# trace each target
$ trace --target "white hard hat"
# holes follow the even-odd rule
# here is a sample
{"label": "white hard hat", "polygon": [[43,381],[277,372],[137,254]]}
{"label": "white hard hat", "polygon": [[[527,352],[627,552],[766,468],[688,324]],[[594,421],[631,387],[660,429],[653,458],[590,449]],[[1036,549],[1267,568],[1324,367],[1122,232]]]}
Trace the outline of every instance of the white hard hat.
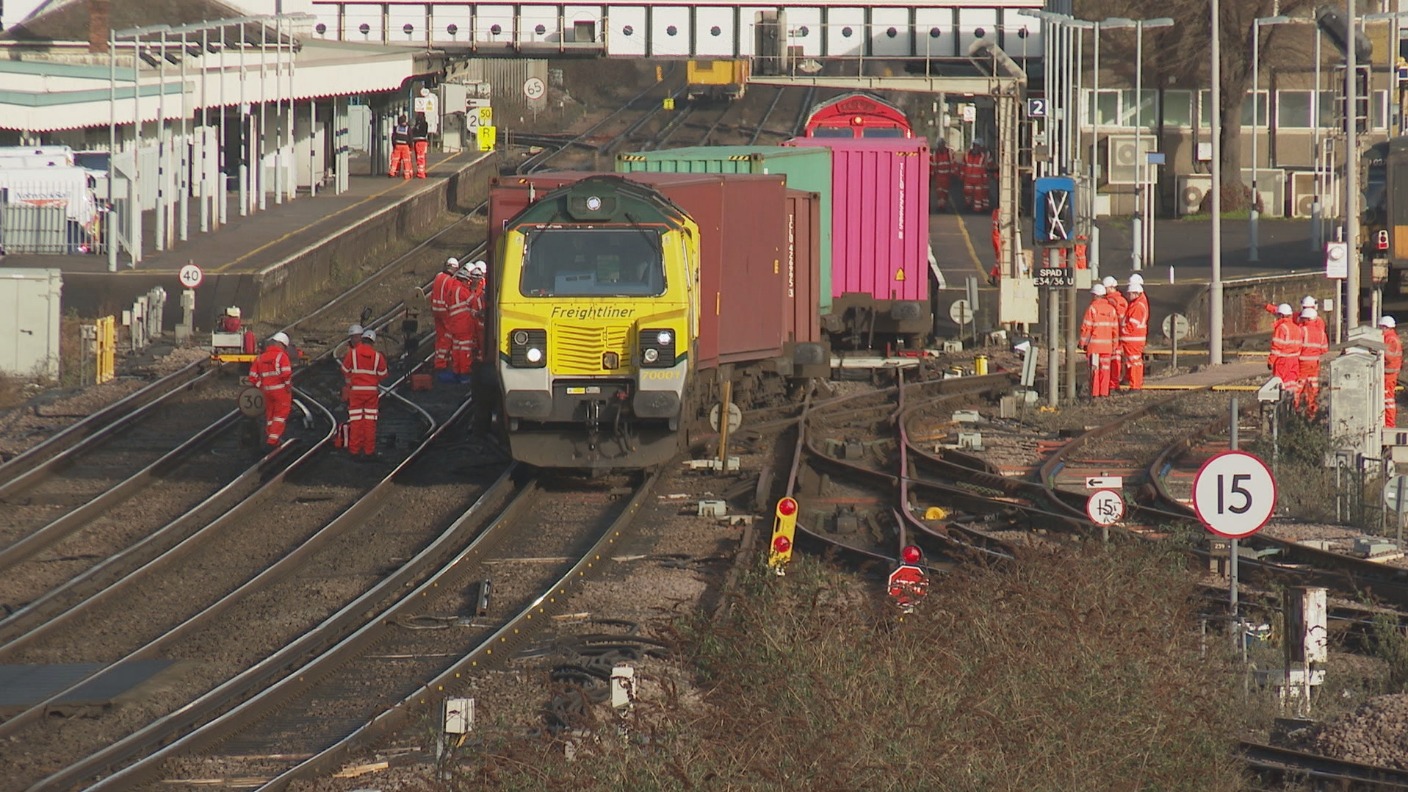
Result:
{"label": "white hard hat", "polygon": [[284,332],[277,332],[271,336],[269,340],[272,342],[277,342],[286,346],[290,345],[290,339]]}
{"label": "white hard hat", "polygon": [[451,257],[446,260],[444,267],[446,271],[452,272],[460,267],[460,262],[456,257]]}
{"label": "white hard hat", "polygon": [[984,142],[981,137],[974,137],[972,141],[972,146],[982,146]]}
{"label": "white hard hat", "polygon": [[1105,296],[1107,293],[1107,288],[1102,284],[1098,283],[1091,286],[1091,294],[1095,296]]}
{"label": "white hard hat", "polygon": [[480,261],[476,261],[469,265],[468,269],[471,276],[476,276],[483,277],[487,271],[487,264],[481,260]]}
{"label": "white hard hat", "polygon": [[374,330],[370,329],[367,329],[363,331],[362,337],[364,341],[375,342],[376,338],[376,334]]}
{"label": "white hard hat", "polygon": [[1379,320],[1380,327],[1395,328],[1396,326],[1396,321],[1394,317],[1386,315]]}
{"label": "white hard hat", "polygon": [[1116,287],[1119,284],[1116,278],[1112,276],[1107,276],[1102,279],[1102,283],[1107,289]]}
{"label": "white hard hat", "polygon": [[1284,316],[1291,316],[1293,312],[1291,306],[1286,303],[1282,303],[1277,307],[1276,314]]}
{"label": "white hard hat", "polygon": [[457,279],[466,280],[469,278],[470,268],[469,266],[463,266],[454,271],[454,277]]}
{"label": "white hard hat", "polygon": [[1144,289],[1142,284],[1138,283],[1130,283],[1127,288],[1127,291],[1131,293],[1143,293]]}
{"label": "white hard hat", "polygon": [[354,323],[348,328],[348,336],[360,336],[364,332],[364,328],[359,324]]}
{"label": "white hard hat", "polygon": [[1312,296],[1307,296],[1302,299],[1301,304],[1301,308],[1316,308],[1318,304],[1316,299]]}
{"label": "white hard hat", "polygon": [[1312,320],[1318,318],[1318,311],[1314,308],[1308,308],[1303,309],[1301,313],[1301,318],[1308,320]]}
{"label": "white hard hat", "polygon": [[1138,273],[1132,273],[1127,280],[1131,285],[1136,283],[1141,284],[1145,283],[1143,277]]}
{"label": "white hard hat", "polygon": [[227,316],[238,318],[241,316],[241,309],[235,306],[232,306],[227,308],[225,312]]}

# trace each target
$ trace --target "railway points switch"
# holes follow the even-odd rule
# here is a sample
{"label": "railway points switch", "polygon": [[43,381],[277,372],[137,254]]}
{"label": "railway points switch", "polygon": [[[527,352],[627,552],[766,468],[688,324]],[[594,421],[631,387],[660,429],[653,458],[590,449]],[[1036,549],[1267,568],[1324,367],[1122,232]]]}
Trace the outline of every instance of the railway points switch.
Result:
{"label": "railway points switch", "polygon": [[1398,550],[1397,546],[1393,542],[1382,539],[1369,537],[1359,537],[1354,540],[1353,547],[1353,553],[1362,558],[1374,561],[1384,561],[1402,558],[1404,554]]}
{"label": "railway points switch", "polygon": [[981,414],[975,410],[959,410],[952,413],[952,422],[963,424],[975,424],[981,422]]}
{"label": "railway points switch", "polygon": [[702,499],[698,503],[698,516],[716,519],[723,519],[727,517],[727,505],[724,500]]}
{"label": "railway points switch", "polygon": [[966,449],[980,452],[984,450],[981,434],[977,432],[958,432],[958,447],[961,449]]}
{"label": "railway points switch", "polygon": [[715,458],[694,460],[689,460],[684,463],[689,469],[694,470],[736,472],[740,469],[740,461],[738,456],[728,456],[726,464],[722,463],[719,459]]}
{"label": "railway points switch", "polygon": [[963,350],[963,344],[961,340],[944,340],[941,345],[941,351],[945,353],[961,353]]}

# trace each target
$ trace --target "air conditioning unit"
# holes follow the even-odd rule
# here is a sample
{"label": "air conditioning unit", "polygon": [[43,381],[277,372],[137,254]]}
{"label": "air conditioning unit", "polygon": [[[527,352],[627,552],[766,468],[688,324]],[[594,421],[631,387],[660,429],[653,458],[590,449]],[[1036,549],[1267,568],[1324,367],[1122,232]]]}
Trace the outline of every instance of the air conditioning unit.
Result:
{"label": "air conditioning unit", "polygon": [[[1270,217],[1284,217],[1286,212],[1286,185],[1287,175],[1285,171],[1278,168],[1258,168],[1256,172],[1257,190],[1262,200],[1262,215]],[[1240,173],[1243,184],[1250,188],[1252,181],[1252,168],[1243,168]]]}
{"label": "air conditioning unit", "polygon": [[[1316,174],[1312,172],[1296,172],[1291,175],[1291,203],[1290,208],[1293,218],[1310,218],[1312,214],[1312,205],[1316,192]],[[1333,188],[1326,186],[1326,192],[1320,195],[1322,217],[1332,217],[1338,214],[1338,196]]]}
{"label": "air conditioning unit", "polygon": [[1210,174],[1190,174],[1178,177],[1178,185],[1179,189],[1177,207],[1181,216],[1197,213],[1201,211],[1203,199],[1211,188],[1212,179]]}
{"label": "air conditioning unit", "polygon": [[1141,161],[1145,163],[1145,180],[1150,181],[1156,170],[1147,165],[1147,154],[1156,150],[1156,138],[1152,135],[1141,135],[1138,139],[1132,135],[1112,135],[1107,139],[1108,149],[1108,184],[1135,184],[1138,177],[1138,169]]}

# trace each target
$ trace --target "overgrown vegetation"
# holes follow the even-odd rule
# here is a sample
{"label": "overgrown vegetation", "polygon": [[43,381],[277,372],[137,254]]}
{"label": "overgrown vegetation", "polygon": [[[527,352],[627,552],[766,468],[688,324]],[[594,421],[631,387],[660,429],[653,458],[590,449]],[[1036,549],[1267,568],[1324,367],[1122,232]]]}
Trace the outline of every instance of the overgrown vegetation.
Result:
{"label": "overgrown vegetation", "polygon": [[1381,515],[1379,495],[1381,484],[1377,476],[1366,475],[1351,467],[1337,470],[1326,464],[1326,459],[1333,456],[1330,441],[1323,420],[1311,421],[1295,411],[1283,411],[1277,447],[1273,447],[1270,432],[1262,432],[1248,449],[1274,466],[1277,483],[1277,514],[1295,515],[1298,519],[1309,522],[1342,523],[1377,532]]}
{"label": "overgrown vegetation", "polygon": [[1167,548],[1142,546],[1104,551],[1040,550],[1008,569],[965,568],[939,581],[917,613],[902,617],[878,596],[879,586],[801,558],[785,578],[756,573],[724,623],[695,623],[683,635],[703,699],[679,695],[636,713],[623,737],[598,723],[590,738],[572,737],[576,761],[566,761],[562,739],[488,747],[458,773],[462,788],[644,790],[728,789],[1059,790],[1083,789],[1234,790],[1244,781],[1229,749],[1241,729],[1241,677],[1221,654],[1226,642],[1201,643],[1196,617],[1197,590],[1180,554]]}

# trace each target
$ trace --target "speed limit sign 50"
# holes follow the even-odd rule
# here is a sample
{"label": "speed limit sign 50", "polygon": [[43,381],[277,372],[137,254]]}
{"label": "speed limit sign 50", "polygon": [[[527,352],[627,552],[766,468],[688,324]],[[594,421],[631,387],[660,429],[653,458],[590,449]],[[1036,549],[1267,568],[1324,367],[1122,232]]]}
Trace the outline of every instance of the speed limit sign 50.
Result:
{"label": "speed limit sign 50", "polygon": [[1264,526],[1274,511],[1277,498],[1276,483],[1270,470],[1264,462],[1256,456],[1240,451],[1228,451],[1213,456],[1204,463],[1195,477],[1193,488],[1193,506],[1200,520],[1211,533],[1235,540],[1253,534]]}

